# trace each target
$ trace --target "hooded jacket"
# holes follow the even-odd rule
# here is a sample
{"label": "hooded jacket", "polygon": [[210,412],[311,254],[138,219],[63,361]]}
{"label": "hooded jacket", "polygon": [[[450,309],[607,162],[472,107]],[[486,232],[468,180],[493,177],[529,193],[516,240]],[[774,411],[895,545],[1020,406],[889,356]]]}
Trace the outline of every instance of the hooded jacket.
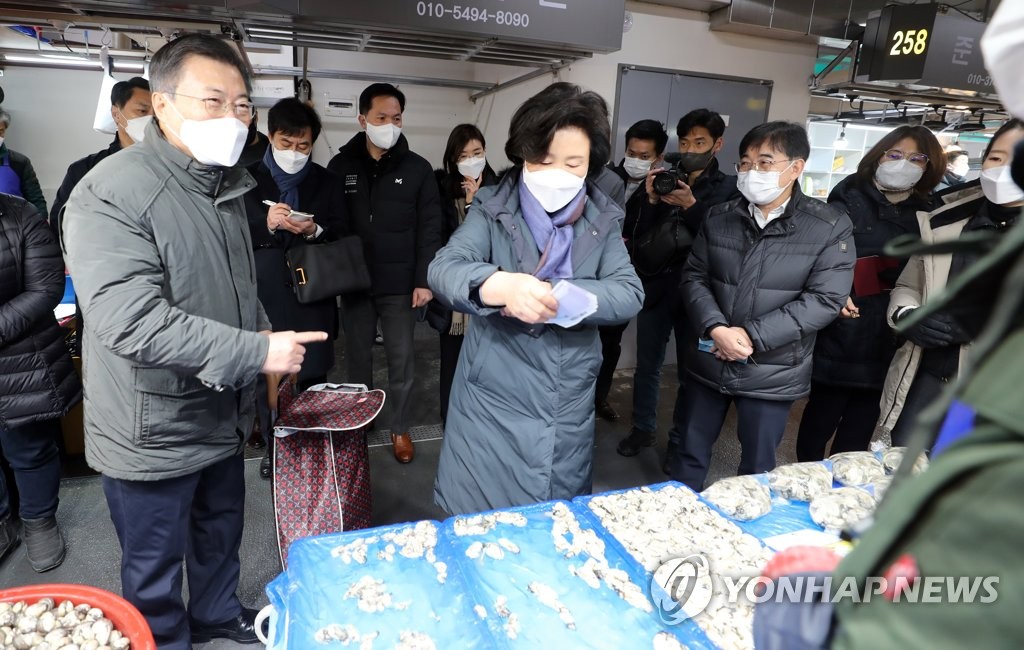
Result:
{"label": "hooded jacket", "polygon": [[[899,345],[898,339],[888,325],[886,312],[889,300],[889,291],[867,296],[851,295],[861,317],[853,319],[838,318],[818,334],[814,355],[813,380],[829,385],[878,390],[882,388],[889,365]],[[828,205],[847,213],[853,224],[853,235],[858,257],[884,256],[883,249],[888,242],[901,235],[919,235],[917,212],[933,210],[939,203],[933,199],[925,200],[912,196],[894,205],[871,183],[865,183],[852,174],[838,184],[829,195]],[[894,285],[904,263],[882,273],[880,279],[889,287]]]}
{"label": "hooded jacket", "polygon": [[45,222],[32,205],[21,198],[0,194],[0,428],[11,428],[62,416],[81,399],[81,385],[64,342],[65,332],[56,322],[53,311],[63,295],[65,284],[63,265],[58,247]]}
{"label": "hooded jacket", "polygon": [[743,198],[712,208],[698,234],[684,270],[682,290],[692,326],[706,337],[709,329],[719,325],[744,327],[753,344],[754,352],[747,363],[720,361],[712,354],[698,350],[696,341],[685,342],[687,370],[694,379],[723,394],[788,402],[809,395],[812,357],[817,332],[836,319],[850,291],[856,254],[849,217],[802,193],[795,183],[792,196],[783,214],[761,230],[751,215],[748,201]]}
{"label": "hooded jacket", "polygon": [[88,326],[83,342],[86,462],[112,479],[156,480],[188,475],[231,456],[241,455],[254,418],[255,381],[268,354],[269,338],[257,332],[271,327],[257,297],[253,249],[241,196],[256,186],[245,169],[204,166],[169,143],[155,122],[148,125],[145,140],[100,162],[74,189],[65,208],[62,239],[66,258]]}

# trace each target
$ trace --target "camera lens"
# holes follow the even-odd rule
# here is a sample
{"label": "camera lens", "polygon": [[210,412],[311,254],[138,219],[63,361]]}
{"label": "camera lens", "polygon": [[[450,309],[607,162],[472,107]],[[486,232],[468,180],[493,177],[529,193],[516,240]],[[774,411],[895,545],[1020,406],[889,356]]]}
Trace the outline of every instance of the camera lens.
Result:
{"label": "camera lens", "polygon": [[654,178],[652,182],[652,188],[655,193],[661,195],[666,195],[677,189],[677,181],[679,177],[674,170],[659,172]]}

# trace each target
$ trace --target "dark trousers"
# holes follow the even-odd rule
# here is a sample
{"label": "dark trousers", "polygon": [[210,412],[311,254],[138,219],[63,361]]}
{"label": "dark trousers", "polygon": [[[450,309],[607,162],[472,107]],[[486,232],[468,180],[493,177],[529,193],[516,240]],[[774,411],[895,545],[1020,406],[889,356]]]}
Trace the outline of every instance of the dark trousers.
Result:
{"label": "dark trousers", "polygon": [[[122,552],[121,573],[122,593],[145,617],[161,650],[187,650],[191,649],[189,620],[205,625],[219,623],[236,617],[242,610],[236,594],[240,570],[239,551],[242,535],[245,491],[242,456],[234,456],[189,475],[156,481],[129,481],[103,477],[103,487]],[[182,600],[182,559],[187,567],[190,598],[187,611]]]}
{"label": "dark trousers", "polygon": [[629,323],[628,322],[617,325],[598,326],[602,349],[602,361],[596,382],[595,397],[595,403],[606,401],[609,394],[614,372],[621,355],[621,341],[623,334]]}
{"label": "dark trousers", "polygon": [[664,363],[667,344],[671,333],[675,330],[678,379],[681,387],[684,374],[684,349],[686,334],[682,331],[685,318],[679,303],[678,288],[670,288],[660,292],[647,301],[637,317],[636,340],[636,365],[633,381],[632,427],[645,432],[654,433],[656,426],[662,367]]}
{"label": "dark trousers", "polygon": [[783,436],[792,401],[774,401],[721,394],[694,380],[688,383],[685,395],[686,409],[686,427],[678,453],[670,461],[670,474],[673,479],[682,482],[697,491],[703,490],[710,463],[713,445],[719,436],[730,404],[735,403],[738,415],[738,437],[741,444],[741,458],[737,474],[751,474],[769,471],[776,466],[776,449]]}
{"label": "dark trousers", "polygon": [[941,379],[927,372],[919,370],[914,378],[906,398],[898,420],[893,429],[891,435],[893,446],[906,446],[909,439],[917,425],[920,413],[939,398],[946,385]]}
{"label": "dark trousers", "polygon": [[439,337],[440,357],[440,381],[439,385],[440,395],[440,413],[442,425],[446,424],[449,400],[459,358],[464,340],[464,335],[453,335],[446,333],[440,333]]}
{"label": "dark trousers", "polygon": [[399,434],[407,432],[409,427],[409,401],[414,383],[414,351],[413,342],[416,313],[411,306],[412,294],[382,296],[354,295],[342,296],[342,322],[345,334],[346,356],[348,367],[347,381],[373,387],[373,370],[372,349],[376,332],[376,322],[380,320],[388,369],[387,401],[391,409],[390,431]]}
{"label": "dark trousers", "polygon": [[[22,519],[36,519],[50,517],[55,514],[58,506],[58,497],[61,468],[58,448],[55,439],[56,419],[9,428],[0,427],[0,451],[11,469],[18,495],[18,513]],[[11,513],[8,484],[4,472],[0,472],[0,520],[7,518]]]}
{"label": "dark trousers", "polygon": [[844,387],[812,382],[810,396],[802,417],[796,445],[797,460],[801,462],[823,460],[828,442],[833,439],[829,455],[849,451],[864,451],[868,448],[878,420],[880,409],[881,390]]}

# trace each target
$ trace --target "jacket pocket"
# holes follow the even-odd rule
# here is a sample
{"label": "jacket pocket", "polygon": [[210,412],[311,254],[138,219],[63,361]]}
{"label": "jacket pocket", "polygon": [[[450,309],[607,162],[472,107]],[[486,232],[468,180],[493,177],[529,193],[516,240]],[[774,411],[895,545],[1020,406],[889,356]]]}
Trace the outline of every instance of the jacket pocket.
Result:
{"label": "jacket pocket", "polygon": [[213,439],[219,426],[224,422],[233,421],[232,414],[236,392],[228,390],[218,392],[206,387],[197,379],[161,369],[136,368],[134,373],[136,381],[134,443],[139,448],[166,448]]}
{"label": "jacket pocket", "polygon": [[761,353],[754,354],[754,360],[757,364],[768,365],[791,366],[789,367],[800,365],[803,357],[802,350],[802,341],[798,341]]}
{"label": "jacket pocket", "polygon": [[477,382],[484,367],[488,360],[489,353],[492,346],[493,334],[485,325],[485,329],[481,334],[480,342],[478,346],[471,356],[470,365],[467,378],[470,382]]}

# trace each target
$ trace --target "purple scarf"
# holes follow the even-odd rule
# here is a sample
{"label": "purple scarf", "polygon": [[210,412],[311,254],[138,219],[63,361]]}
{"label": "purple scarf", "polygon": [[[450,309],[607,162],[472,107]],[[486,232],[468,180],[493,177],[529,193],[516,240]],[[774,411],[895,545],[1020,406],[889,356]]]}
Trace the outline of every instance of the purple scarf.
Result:
{"label": "purple scarf", "polygon": [[520,178],[519,185],[520,209],[541,254],[539,265],[531,274],[541,280],[573,278],[572,260],[573,225],[582,215],[586,200],[586,187],[581,188],[580,192],[564,207],[553,213],[547,213]]}

